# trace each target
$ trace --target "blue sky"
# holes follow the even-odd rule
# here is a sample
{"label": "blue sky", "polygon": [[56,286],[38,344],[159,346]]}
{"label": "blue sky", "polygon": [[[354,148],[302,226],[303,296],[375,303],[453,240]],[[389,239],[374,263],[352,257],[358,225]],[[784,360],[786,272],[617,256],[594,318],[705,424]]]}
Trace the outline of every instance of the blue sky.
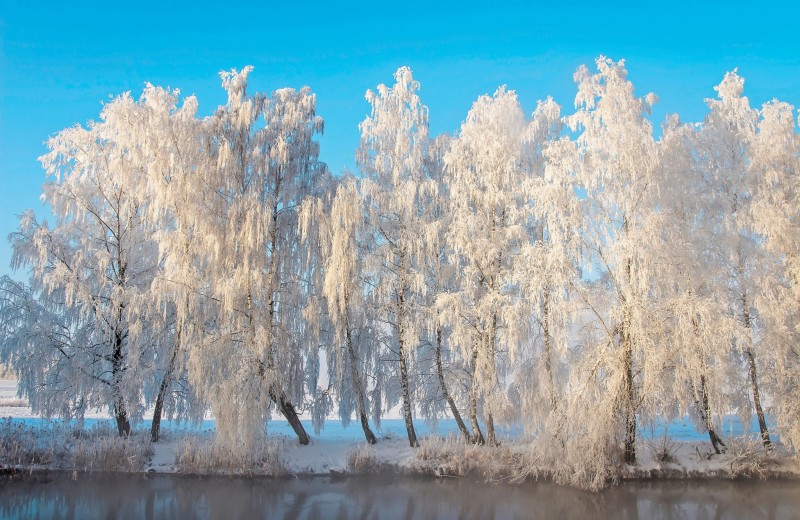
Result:
{"label": "blue sky", "polygon": [[705,103],[726,71],[737,67],[746,80],[746,92],[755,106],[774,97],[800,106],[800,39],[796,31],[800,8],[795,2],[689,2],[651,3],[635,2],[549,3],[508,1],[497,7],[488,2],[440,2],[432,7],[417,1],[329,2],[170,2],[157,3],[19,2],[0,0],[0,249],[0,275],[9,273],[10,248],[4,237],[16,228],[17,214],[30,207],[46,216],[39,198],[44,175],[36,160],[45,150],[44,140],[63,128],[97,118],[103,101],[128,90],[138,96],[146,81],[197,95],[204,116],[225,100],[217,72],[252,64],[251,89],[270,92],[276,88],[310,86],[317,94],[318,112],[327,122],[320,156],[335,172],[354,167],[354,152],[358,142],[358,125],[370,108],[363,98],[365,90],[392,81],[392,72],[408,64],[422,85],[421,98],[430,108],[431,133],[454,132],[479,94],[493,92],[501,83],[517,91],[527,113],[535,108],[536,100],[552,95],[568,112],[572,110],[575,88],[571,75],[580,64],[591,65],[598,54],[625,60],[638,95],[653,91],[661,98],[652,117],[659,124],[666,113],[679,113],[684,121],[703,120]]}

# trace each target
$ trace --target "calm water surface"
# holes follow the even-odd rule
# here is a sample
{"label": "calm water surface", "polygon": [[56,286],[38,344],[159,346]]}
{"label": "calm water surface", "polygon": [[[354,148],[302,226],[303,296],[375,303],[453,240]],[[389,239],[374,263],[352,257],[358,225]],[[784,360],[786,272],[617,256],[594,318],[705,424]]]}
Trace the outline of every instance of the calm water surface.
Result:
{"label": "calm water surface", "polygon": [[386,475],[368,477],[285,479],[258,479],[94,474],[80,475],[74,480],[67,474],[50,473],[0,481],[0,518],[79,519],[218,519],[225,520],[258,518],[325,519],[596,519],[603,518],[638,519],[800,519],[800,481],[668,481],[627,483],[596,494],[548,484],[535,483],[519,486],[487,484],[468,479],[435,479]]}

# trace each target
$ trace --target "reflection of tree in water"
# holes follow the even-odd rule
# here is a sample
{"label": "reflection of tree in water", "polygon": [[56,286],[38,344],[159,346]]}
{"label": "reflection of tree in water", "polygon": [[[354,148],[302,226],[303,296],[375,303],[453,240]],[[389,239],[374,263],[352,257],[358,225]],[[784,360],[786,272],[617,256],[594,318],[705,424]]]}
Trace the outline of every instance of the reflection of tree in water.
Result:
{"label": "reflection of tree in water", "polygon": [[325,477],[294,479],[200,477],[82,474],[74,481],[68,473],[47,475],[27,475],[21,479],[0,482],[0,518],[128,518],[145,519],[196,518],[200,520],[233,520],[239,518],[289,518],[301,520],[344,519],[370,520],[385,519],[538,519],[561,518],[587,519],[604,518],[670,520],[760,518],[777,520],[795,518],[800,506],[800,481],[671,481],[629,483],[593,493],[546,483],[531,483],[519,486],[489,484],[466,478],[442,480],[417,477],[382,475],[334,479]]}

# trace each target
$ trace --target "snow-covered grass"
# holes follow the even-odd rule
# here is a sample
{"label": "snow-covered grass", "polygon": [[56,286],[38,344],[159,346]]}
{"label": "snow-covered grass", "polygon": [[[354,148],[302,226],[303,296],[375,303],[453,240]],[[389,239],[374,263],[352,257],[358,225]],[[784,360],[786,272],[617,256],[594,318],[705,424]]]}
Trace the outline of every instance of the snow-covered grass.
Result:
{"label": "snow-covered grass", "polygon": [[430,436],[422,440],[410,469],[415,472],[430,474],[440,477],[454,477],[477,476],[487,481],[510,481],[516,479],[523,470],[523,462],[525,445],[521,443],[505,443],[498,446],[475,445],[467,442],[461,437],[451,434],[445,437]]}
{"label": "snow-covered grass", "polygon": [[0,465],[29,468],[43,467],[84,471],[141,471],[153,455],[152,445],[144,432],[139,432],[127,438],[120,438],[114,430],[102,425],[86,430],[76,430],[61,422],[44,422],[38,425],[32,425],[7,418],[0,420]]}
{"label": "snow-covered grass", "polygon": [[[442,420],[435,424],[418,421],[416,427],[421,441],[420,449],[411,449],[406,439],[404,422],[400,419],[385,419],[375,431],[378,437],[377,445],[366,445],[361,428],[355,422],[346,427],[332,421],[306,446],[299,445],[288,423],[282,420],[269,421],[267,440],[250,452],[227,448],[215,441],[215,420],[208,419],[199,424],[185,424],[164,420],[160,442],[149,443],[149,421],[140,422],[129,439],[120,439],[110,418],[101,412],[85,420],[83,429],[78,430],[75,423],[45,420],[32,415],[29,408],[19,406],[3,409],[2,413],[11,417],[0,420],[0,466],[21,468],[52,468],[82,471],[152,471],[162,473],[250,475],[314,475],[338,473],[360,474],[387,471],[432,475],[440,477],[471,477],[491,481],[551,480],[553,468],[540,465],[519,427],[499,430],[499,447],[477,446],[464,442],[453,420]],[[610,470],[611,480],[651,478],[761,478],[773,476],[800,477],[799,462],[777,442],[774,452],[766,453],[758,438],[756,425],[745,428],[737,418],[729,418],[721,432],[727,445],[727,452],[715,455],[706,435],[696,431],[688,419],[642,427],[637,451],[639,456],[636,467],[621,465]],[[0,400],[16,394],[15,382],[0,381]],[[310,421],[302,421],[308,432],[313,432]]]}
{"label": "snow-covered grass", "polygon": [[280,476],[286,474],[286,469],[276,444],[268,441],[261,442],[251,451],[246,451],[239,448],[225,445],[205,436],[185,436],[177,451],[175,459],[175,467],[180,473],[199,474],[207,474]]}
{"label": "snow-covered grass", "polygon": [[381,466],[375,450],[371,445],[365,442],[364,444],[352,448],[347,454],[347,468],[349,472],[356,474],[374,473],[379,471]]}

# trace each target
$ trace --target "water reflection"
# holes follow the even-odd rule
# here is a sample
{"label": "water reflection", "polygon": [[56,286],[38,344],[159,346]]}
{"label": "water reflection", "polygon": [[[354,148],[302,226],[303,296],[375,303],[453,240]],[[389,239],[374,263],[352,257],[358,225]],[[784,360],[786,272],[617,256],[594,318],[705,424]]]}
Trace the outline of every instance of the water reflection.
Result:
{"label": "water reflection", "polygon": [[587,519],[603,518],[672,520],[695,519],[794,519],[800,516],[800,481],[670,481],[624,484],[597,494],[541,483],[521,486],[489,485],[467,479],[438,480],[390,475],[352,478],[258,479],[124,475],[79,475],[75,481],[63,474],[27,476],[20,480],[0,482],[0,518],[85,519],[101,518],[172,519],[189,518],[231,520],[241,518],[343,519],[539,519],[562,518]]}

